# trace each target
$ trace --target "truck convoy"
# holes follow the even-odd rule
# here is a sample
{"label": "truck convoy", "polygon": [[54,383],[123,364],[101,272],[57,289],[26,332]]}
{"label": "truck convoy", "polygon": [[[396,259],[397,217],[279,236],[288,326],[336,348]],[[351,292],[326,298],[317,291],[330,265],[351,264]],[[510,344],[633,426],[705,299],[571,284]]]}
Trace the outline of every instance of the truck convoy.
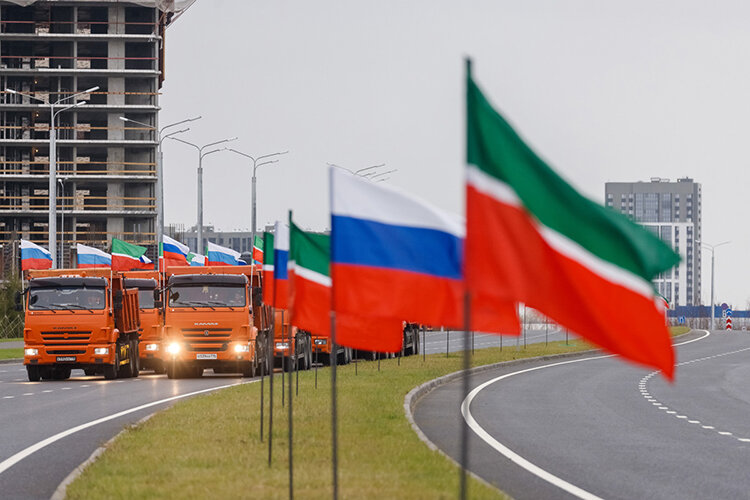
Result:
{"label": "truck convoy", "polygon": [[139,347],[139,361],[141,369],[152,370],[156,373],[165,373],[165,366],[163,360],[162,338],[164,321],[163,312],[163,305],[161,292],[160,273],[156,271],[130,271],[123,273],[125,289],[137,289],[140,310]]}
{"label": "truck convoy", "polygon": [[295,368],[299,370],[307,370],[312,367],[313,357],[312,335],[308,331],[300,330],[296,327],[289,324],[290,315],[287,311],[280,309],[275,309],[274,338],[274,360],[279,360],[279,364],[285,371],[291,371]]}
{"label": "truck convoy", "polygon": [[260,272],[252,266],[209,266],[205,267],[169,267],[167,271],[164,337],[162,345],[167,353],[164,357],[168,378],[200,377],[205,369],[212,368],[215,373],[239,373],[249,377],[259,373],[267,362],[268,337],[271,333],[269,308],[260,303]]}
{"label": "truck convoy", "polygon": [[137,291],[124,289],[122,275],[107,269],[64,269],[28,271],[28,286],[18,298],[17,306],[22,307],[22,299],[25,298],[24,363],[30,381],[69,379],[72,369],[83,369],[87,375],[103,374],[107,380],[122,377],[137,377],[139,373],[138,352],[139,307]]}

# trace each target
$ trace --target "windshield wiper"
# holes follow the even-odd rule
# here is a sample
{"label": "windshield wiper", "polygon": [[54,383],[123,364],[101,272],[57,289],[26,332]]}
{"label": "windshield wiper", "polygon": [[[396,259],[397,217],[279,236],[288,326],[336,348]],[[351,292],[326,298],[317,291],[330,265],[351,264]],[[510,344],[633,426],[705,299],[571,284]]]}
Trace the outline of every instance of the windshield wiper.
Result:
{"label": "windshield wiper", "polygon": [[52,307],[52,305],[44,306],[46,305],[32,305],[34,306],[29,309],[36,310],[34,309],[49,310],[56,314],[56,312],[55,308]]}
{"label": "windshield wiper", "polygon": [[208,301],[209,304],[212,304],[221,307],[227,307],[233,310],[234,310],[235,307],[240,307],[238,306],[233,306],[226,304],[222,302],[216,301]]}
{"label": "windshield wiper", "polygon": [[88,308],[79,304],[72,303],[60,304],[57,303],[53,305],[59,306],[62,308],[72,309],[85,310],[89,311],[90,313],[94,314],[94,311],[90,308]]}

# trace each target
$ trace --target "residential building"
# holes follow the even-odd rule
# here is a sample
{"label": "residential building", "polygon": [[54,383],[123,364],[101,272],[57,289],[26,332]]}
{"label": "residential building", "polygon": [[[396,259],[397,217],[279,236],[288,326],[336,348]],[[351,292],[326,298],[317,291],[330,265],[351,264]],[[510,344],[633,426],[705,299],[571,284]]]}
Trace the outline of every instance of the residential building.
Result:
{"label": "residential building", "polygon": [[654,281],[655,288],[673,305],[701,305],[701,185],[690,178],[682,178],[673,183],[668,179],[654,177],[648,182],[608,182],[605,186],[606,205],[626,215],[633,220],[650,230],[682,256],[681,264],[673,269],[659,275]]}

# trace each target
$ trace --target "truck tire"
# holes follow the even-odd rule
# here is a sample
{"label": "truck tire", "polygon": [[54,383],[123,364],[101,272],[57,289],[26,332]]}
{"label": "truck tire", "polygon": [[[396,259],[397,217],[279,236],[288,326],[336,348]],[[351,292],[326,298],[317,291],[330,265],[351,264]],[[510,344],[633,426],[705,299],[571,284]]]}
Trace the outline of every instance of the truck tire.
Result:
{"label": "truck tire", "polygon": [[200,378],[203,376],[204,368],[202,367],[194,367],[191,374],[193,378]]}
{"label": "truck tire", "polygon": [[138,377],[140,370],[140,361],[138,351],[138,340],[132,340],[130,344],[131,362],[132,367],[131,370],[132,377]]}
{"label": "truck tire", "polygon": [[117,349],[115,349],[115,357],[114,361],[112,365],[104,365],[103,373],[106,380],[113,380],[117,378],[119,373],[119,353]]}
{"label": "truck tire", "polygon": [[29,381],[34,382],[38,382],[41,378],[41,371],[39,365],[27,365],[26,368]]}
{"label": "truck tire", "polygon": [[182,378],[183,372],[182,367],[176,363],[171,362],[167,364],[166,371],[167,375],[169,379],[177,379]]}
{"label": "truck tire", "polygon": [[91,376],[96,375],[96,369],[94,368],[84,368],[83,370],[85,375],[87,376]]}

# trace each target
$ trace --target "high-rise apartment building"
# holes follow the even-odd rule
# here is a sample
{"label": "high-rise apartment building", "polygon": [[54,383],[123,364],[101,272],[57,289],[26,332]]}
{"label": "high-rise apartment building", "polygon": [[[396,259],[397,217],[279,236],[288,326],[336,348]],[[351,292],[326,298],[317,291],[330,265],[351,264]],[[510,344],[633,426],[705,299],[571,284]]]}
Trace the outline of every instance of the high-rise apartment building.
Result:
{"label": "high-rise apartment building", "polygon": [[[71,248],[80,243],[105,249],[114,237],[148,247],[152,259],[156,257],[156,165],[159,92],[164,76],[164,31],[174,14],[174,1],[154,0],[123,1],[111,0],[81,1],[55,1],[14,0],[0,2],[0,200],[0,243],[4,248],[5,261],[12,260],[12,243],[22,238],[47,246],[48,236],[49,177],[51,105],[55,103],[57,148],[57,248],[59,267],[70,265]],[[99,90],[74,98],[70,97],[93,87]],[[86,104],[64,110],[68,106],[82,101]],[[142,123],[124,122],[121,117]]]}
{"label": "high-rise apartment building", "polygon": [[690,178],[682,178],[674,182],[660,178],[653,178],[648,182],[610,182],[605,185],[606,205],[626,215],[634,221],[652,231],[681,255],[682,260],[678,267],[661,274],[654,280],[654,284],[659,292],[673,305],[701,305],[701,185]]}

